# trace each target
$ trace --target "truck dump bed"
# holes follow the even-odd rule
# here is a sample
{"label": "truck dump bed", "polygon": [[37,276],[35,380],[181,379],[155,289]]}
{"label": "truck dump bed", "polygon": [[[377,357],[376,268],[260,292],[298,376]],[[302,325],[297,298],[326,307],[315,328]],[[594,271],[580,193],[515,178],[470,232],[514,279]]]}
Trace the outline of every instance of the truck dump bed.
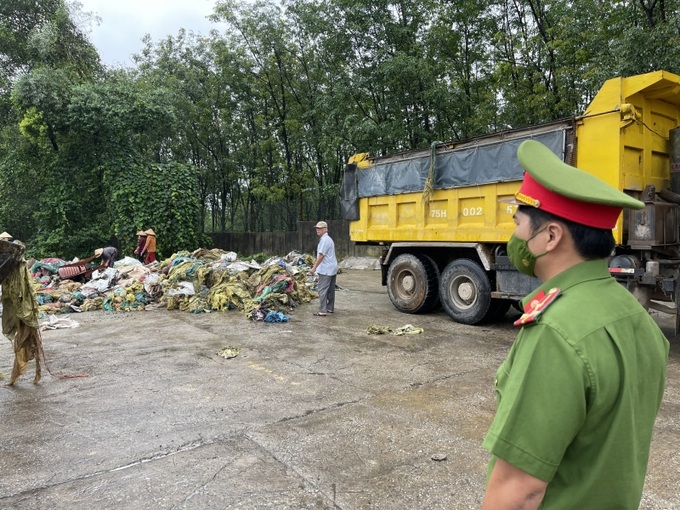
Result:
{"label": "truck dump bed", "polygon": [[357,164],[356,181],[358,196],[358,219],[350,224],[351,240],[358,242],[393,241],[505,242],[514,228],[512,217],[514,209],[498,201],[503,197],[512,197],[519,187],[523,171],[515,156],[517,148],[522,141],[532,138],[540,141],[562,156],[573,137],[574,119],[563,121],[526,129],[509,131],[461,143],[438,144],[434,148],[407,152],[380,158],[369,158],[364,155],[355,156],[353,162]]}
{"label": "truck dump bed", "polygon": [[[357,154],[350,160],[343,185],[343,213],[350,222],[350,240],[361,243],[413,242],[462,242],[491,243],[507,241],[515,227],[512,218],[514,209],[499,202],[500,198],[514,195],[522,178],[522,171],[516,157],[516,149],[523,140],[531,138],[543,143],[564,160],[594,174],[606,182],[637,197],[647,185],[654,185],[657,191],[668,187],[670,182],[668,137],[669,131],[680,124],[680,77],[663,70],[643,75],[607,80],[582,116],[553,123],[481,137],[466,142],[438,144],[432,149],[415,150],[389,156],[372,158],[365,154]],[[623,228],[614,233],[620,243]]]}

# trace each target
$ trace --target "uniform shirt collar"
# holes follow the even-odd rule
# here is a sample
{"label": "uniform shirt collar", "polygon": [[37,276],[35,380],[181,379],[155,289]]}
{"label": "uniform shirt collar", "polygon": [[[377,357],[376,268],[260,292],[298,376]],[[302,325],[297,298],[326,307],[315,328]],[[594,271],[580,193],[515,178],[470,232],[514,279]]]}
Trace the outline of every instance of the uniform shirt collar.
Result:
{"label": "uniform shirt collar", "polygon": [[542,284],[536,289],[522,300],[522,306],[526,305],[537,294],[541,291],[545,293],[554,288],[558,288],[563,292],[576,285],[583,282],[588,281],[607,278],[611,278],[606,259],[596,259],[579,263],[569,268]]}

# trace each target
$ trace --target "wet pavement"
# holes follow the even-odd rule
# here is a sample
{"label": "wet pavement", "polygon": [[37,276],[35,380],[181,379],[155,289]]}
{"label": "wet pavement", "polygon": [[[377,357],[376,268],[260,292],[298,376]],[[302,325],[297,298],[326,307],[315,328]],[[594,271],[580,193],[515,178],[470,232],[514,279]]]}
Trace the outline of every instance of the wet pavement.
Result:
{"label": "wet pavement", "polygon": [[[197,315],[165,310],[123,313],[91,312],[71,315],[80,327],[42,332],[50,375],[44,369],[41,384],[33,385],[33,364],[13,387],[0,386],[0,509],[408,509],[471,509],[481,505],[488,455],[480,446],[494,413],[493,377],[515,336],[511,314],[499,325],[476,327],[455,324],[442,312],[421,316],[400,314],[391,306],[378,271],[349,270],[338,276],[337,313],[324,318],[312,316],[318,302],[298,306],[288,323],[252,323],[238,311]],[[680,509],[680,343],[666,317],[655,316],[672,342],[667,391],[657,423],[642,509]],[[396,329],[410,323],[425,329],[420,335],[368,335],[368,327],[375,324]],[[10,342],[0,340],[0,371],[7,381],[13,358]],[[241,349],[237,356],[227,360],[216,353],[226,346]],[[60,378],[54,376],[87,374],[87,378]]]}

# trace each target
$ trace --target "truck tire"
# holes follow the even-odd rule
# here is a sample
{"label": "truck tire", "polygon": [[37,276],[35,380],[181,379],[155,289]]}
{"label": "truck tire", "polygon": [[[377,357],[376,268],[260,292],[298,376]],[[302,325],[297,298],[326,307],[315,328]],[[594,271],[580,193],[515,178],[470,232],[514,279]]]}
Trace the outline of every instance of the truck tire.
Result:
{"label": "truck tire", "polygon": [[401,312],[415,314],[430,311],[438,305],[438,280],[437,267],[429,257],[423,255],[403,254],[395,258],[389,268],[387,278],[387,288],[390,299],[394,306]]}
{"label": "truck tire", "polygon": [[416,255],[424,265],[429,276],[428,279],[428,299],[419,313],[426,313],[438,309],[441,305],[439,297],[439,270],[435,261],[427,255],[421,254]]}
{"label": "truck tire", "polygon": [[492,307],[491,288],[490,280],[487,274],[480,265],[469,259],[456,259],[449,263],[441,274],[439,286],[440,299],[443,307],[447,313],[454,321],[465,324],[476,324],[486,320],[499,311],[497,307]]}

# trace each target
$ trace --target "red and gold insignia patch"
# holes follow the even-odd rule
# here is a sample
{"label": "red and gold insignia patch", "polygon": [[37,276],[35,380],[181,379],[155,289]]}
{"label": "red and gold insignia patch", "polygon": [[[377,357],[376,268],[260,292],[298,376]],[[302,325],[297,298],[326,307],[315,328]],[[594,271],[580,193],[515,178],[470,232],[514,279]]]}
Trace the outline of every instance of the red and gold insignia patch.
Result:
{"label": "red and gold insignia patch", "polygon": [[543,312],[561,293],[561,289],[557,288],[552,288],[546,293],[542,291],[538,292],[531,301],[527,303],[525,312],[519,319],[514,322],[514,326],[523,326],[537,321]]}

